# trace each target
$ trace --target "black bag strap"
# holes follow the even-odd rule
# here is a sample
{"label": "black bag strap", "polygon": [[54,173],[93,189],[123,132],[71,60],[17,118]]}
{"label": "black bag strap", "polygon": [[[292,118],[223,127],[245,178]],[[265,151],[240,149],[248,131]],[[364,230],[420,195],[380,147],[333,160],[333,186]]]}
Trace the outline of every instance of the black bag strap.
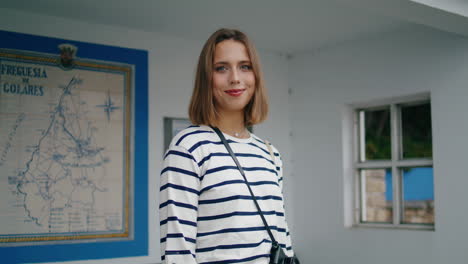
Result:
{"label": "black bag strap", "polygon": [[275,239],[263,214],[254,194],[246,177],[244,171],[235,155],[224,136],[222,132],[216,127],[211,127],[218,135],[225,146],[227,150],[236,164],[240,172],[243,177],[251,195],[257,209],[270,238],[272,241],[272,243],[278,245],[278,243]]}

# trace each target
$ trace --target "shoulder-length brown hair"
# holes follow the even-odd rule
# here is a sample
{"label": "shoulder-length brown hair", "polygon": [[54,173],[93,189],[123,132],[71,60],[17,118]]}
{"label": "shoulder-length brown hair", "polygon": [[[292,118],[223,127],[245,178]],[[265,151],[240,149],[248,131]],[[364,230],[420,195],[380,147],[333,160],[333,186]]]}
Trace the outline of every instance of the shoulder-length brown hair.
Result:
{"label": "shoulder-length brown hair", "polygon": [[197,67],[195,79],[194,88],[189,107],[189,116],[193,124],[200,125],[216,125],[219,118],[215,105],[213,91],[212,77],[213,73],[213,64],[216,45],[225,40],[234,40],[243,43],[246,49],[250,59],[256,83],[255,91],[250,101],[246,106],[244,110],[244,119],[245,125],[249,126],[260,123],[265,120],[268,114],[268,99],[263,77],[260,67],[259,57],[253,44],[245,34],[239,30],[222,28],[213,33],[206,42],[200,54]]}

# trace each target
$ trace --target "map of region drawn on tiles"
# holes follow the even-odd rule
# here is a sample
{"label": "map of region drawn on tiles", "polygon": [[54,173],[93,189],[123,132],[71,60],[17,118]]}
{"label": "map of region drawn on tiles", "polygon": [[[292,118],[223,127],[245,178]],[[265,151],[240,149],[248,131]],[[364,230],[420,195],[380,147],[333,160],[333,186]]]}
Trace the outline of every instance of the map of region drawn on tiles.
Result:
{"label": "map of region drawn on tiles", "polygon": [[75,58],[77,47],[65,44],[60,54],[42,54],[0,49],[0,245],[21,242],[56,241],[71,241],[79,239],[128,238],[131,218],[130,197],[130,162],[131,92],[133,67],[126,65]]}

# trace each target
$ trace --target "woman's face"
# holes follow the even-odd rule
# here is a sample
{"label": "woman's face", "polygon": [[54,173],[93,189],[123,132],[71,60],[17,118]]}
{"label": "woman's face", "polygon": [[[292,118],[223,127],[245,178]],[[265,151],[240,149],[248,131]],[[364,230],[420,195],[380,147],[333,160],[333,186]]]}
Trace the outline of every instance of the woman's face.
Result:
{"label": "woman's face", "polygon": [[251,99],[255,91],[255,77],[250,60],[246,48],[243,43],[233,40],[224,40],[216,45],[213,66],[214,67],[212,76],[213,84],[213,89],[216,109],[222,114],[230,112],[243,112],[245,107]]}

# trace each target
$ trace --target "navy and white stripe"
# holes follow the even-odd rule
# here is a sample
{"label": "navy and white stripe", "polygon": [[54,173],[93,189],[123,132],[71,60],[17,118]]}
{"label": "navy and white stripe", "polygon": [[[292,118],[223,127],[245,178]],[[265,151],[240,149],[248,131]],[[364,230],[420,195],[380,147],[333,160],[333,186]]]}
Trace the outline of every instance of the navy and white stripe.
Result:
{"label": "navy and white stripe", "polygon": [[[268,263],[268,258],[271,247],[271,241],[258,213],[242,176],[219,138],[209,126],[192,126],[182,131],[173,139],[164,159],[164,166],[161,172],[160,205],[161,246],[163,263],[173,264],[210,263]],[[252,134],[249,139],[239,139],[225,135],[245,172],[246,176],[275,237],[288,255],[292,256],[291,242],[285,217],[282,190],[282,162],[278,151],[273,147],[275,159],[273,161],[268,149],[263,140]]]}

